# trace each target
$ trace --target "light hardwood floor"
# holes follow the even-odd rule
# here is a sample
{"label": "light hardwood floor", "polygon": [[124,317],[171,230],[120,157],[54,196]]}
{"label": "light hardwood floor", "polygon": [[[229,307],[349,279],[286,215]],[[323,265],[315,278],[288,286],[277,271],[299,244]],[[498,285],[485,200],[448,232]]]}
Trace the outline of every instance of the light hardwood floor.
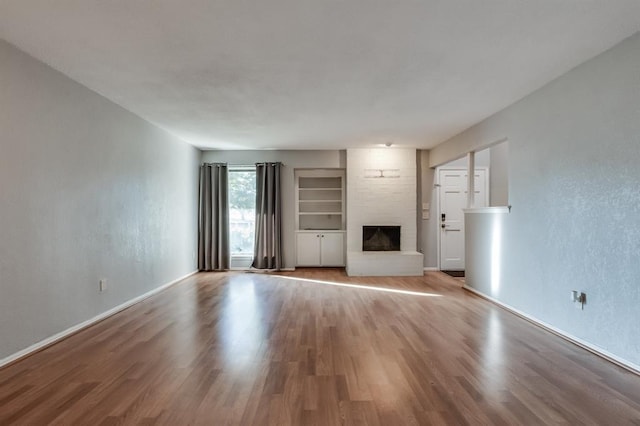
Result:
{"label": "light hardwood floor", "polygon": [[422,424],[475,425],[594,424],[605,425],[640,424],[640,378],[528,323],[490,303],[463,290],[457,280],[436,272],[415,278],[347,278],[342,270],[312,269],[274,275],[241,273],[209,273],[193,276],[159,294],[65,340],[0,371],[0,425],[19,424],[31,425],[52,424],[109,425],[113,424],[310,425],[366,424],[383,425]]}

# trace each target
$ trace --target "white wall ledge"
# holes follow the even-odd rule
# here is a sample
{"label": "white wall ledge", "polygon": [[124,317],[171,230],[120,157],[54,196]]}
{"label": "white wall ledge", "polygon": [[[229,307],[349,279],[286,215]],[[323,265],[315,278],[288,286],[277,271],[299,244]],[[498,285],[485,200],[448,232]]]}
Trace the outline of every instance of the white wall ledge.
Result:
{"label": "white wall ledge", "polygon": [[511,207],[512,206],[492,206],[494,207],[489,207],[473,208],[463,209],[463,210],[465,214],[470,213],[470,214],[481,213],[510,213]]}

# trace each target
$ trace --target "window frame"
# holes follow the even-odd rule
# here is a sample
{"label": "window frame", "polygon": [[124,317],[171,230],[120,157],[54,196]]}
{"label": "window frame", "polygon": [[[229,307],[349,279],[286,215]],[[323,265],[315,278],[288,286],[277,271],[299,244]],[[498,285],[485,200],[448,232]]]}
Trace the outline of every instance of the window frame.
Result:
{"label": "window frame", "polygon": [[[251,253],[234,253],[232,247],[230,247],[230,265],[231,269],[248,269],[251,265],[254,255],[253,248]],[[228,172],[230,177],[232,173],[245,172],[251,172],[256,173],[256,165],[228,165]],[[231,234],[231,203],[229,203],[229,231]],[[231,179],[228,179],[228,183],[229,201],[231,201]],[[254,221],[255,219],[255,205],[254,207]],[[229,240],[231,243],[231,237],[229,234]],[[254,239],[255,241],[255,235],[253,235]]]}

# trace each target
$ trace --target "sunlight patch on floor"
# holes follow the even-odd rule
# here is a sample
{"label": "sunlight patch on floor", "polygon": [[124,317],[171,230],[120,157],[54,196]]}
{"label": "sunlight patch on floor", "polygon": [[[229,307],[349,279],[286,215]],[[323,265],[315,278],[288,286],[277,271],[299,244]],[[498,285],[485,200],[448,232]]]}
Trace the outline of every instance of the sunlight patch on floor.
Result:
{"label": "sunlight patch on floor", "polygon": [[421,292],[406,290],[372,286],[368,285],[344,283],[312,279],[279,275],[275,275],[276,277],[296,281],[310,282],[313,283],[327,285],[342,287],[370,290],[384,292],[417,296],[432,297],[443,297],[439,294]]}

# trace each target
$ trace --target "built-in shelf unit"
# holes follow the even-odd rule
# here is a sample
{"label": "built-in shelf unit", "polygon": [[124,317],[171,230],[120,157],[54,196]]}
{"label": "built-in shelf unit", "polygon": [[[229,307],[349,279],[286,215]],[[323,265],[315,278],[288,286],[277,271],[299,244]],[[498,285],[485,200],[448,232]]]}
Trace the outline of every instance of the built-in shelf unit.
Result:
{"label": "built-in shelf unit", "polygon": [[345,210],[345,171],[341,169],[299,169],[295,171],[296,213],[297,247],[297,266],[344,266],[344,239],[346,215]]}
{"label": "built-in shelf unit", "polygon": [[344,170],[325,169],[321,170],[315,169],[313,170],[296,170],[296,210],[297,230],[345,230]]}

